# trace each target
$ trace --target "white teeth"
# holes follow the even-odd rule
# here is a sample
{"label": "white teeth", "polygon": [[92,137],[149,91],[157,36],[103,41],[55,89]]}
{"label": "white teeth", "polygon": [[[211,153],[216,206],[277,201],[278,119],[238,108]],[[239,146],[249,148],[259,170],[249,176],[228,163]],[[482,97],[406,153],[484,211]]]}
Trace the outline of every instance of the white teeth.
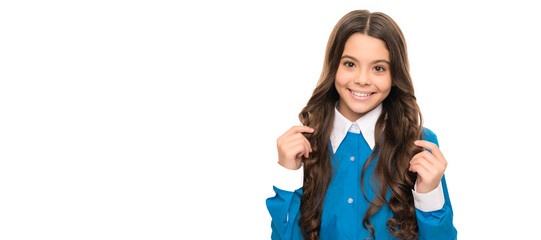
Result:
{"label": "white teeth", "polygon": [[371,93],[359,93],[351,91],[355,96],[364,97],[366,97],[371,95]]}

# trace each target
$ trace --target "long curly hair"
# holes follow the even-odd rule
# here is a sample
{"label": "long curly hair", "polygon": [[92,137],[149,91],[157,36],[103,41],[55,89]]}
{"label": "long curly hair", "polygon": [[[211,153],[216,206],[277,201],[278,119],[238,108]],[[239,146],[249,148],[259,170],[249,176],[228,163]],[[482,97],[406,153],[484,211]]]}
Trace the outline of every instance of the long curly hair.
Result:
{"label": "long curly hair", "polygon": [[[375,129],[375,147],[373,153],[365,163],[362,170],[361,183],[363,193],[366,197],[363,178],[368,166],[375,162],[374,175],[370,185],[376,192],[376,199],[368,199],[370,204],[362,222],[363,227],[371,233],[370,238],[374,237],[375,230],[369,219],[373,215],[386,203],[395,215],[385,223],[390,232],[399,239],[415,239],[419,237],[413,198],[411,191],[417,178],[416,173],[408,171],[410,158],[422,150],[414,145],[414,141],[422,137],[422,117],[414,94],[414,90],[410,75],[405,39],[398,25],[387,15],[377,12],[371,13],[366,10],[357,10],[347,14],[336,24],[328,40],[322,73],[315,89],[307,104],[298,115],[302,124],[315,129],[314,134],[305,134],[314,150],[308,158],[303,158],[304,166],[304,176],[303,193],[301,200],[299,224],[305,239],[315,240],[319,238],[324,197],[332,177],[331,152],[329,145],[333,124],[335,103],[339,100],[339,95],[335,87],[335,79],[341,56],[348,38],[355,33],[365,34],[380,39],[385,43],[390,55],[392,84],[391,90],[388,96],[383,102],[382,112],[377,121]],[[385,199],[389,190],[391,194],[389,200]]]}

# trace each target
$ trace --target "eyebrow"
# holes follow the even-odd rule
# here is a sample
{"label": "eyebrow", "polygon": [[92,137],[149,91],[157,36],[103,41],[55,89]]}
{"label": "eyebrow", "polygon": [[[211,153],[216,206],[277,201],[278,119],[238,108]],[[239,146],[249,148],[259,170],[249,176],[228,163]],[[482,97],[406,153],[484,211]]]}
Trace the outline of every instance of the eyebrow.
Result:
{"label": "eyebrow", "polygon": [[[375,60],[370,63],[371,64],[375,64],[381,62],[388,63],[386,64],[391,65],[389,61],[385,59],[377,59],[379,60]],[[352,56],[348,55],[343,55],[340,59],[347,58],[351,59],[357,62],[361,62],[359,60]]]}

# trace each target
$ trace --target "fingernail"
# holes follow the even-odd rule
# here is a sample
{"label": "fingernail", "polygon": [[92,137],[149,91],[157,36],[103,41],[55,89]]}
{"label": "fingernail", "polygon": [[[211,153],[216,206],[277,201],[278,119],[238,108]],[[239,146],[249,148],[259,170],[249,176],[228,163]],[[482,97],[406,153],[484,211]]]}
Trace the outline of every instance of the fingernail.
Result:
{"label": "fingernail", "polygon": [[416,145],[417,145],[421,142],[418,140],[417,140],[413,143]]}

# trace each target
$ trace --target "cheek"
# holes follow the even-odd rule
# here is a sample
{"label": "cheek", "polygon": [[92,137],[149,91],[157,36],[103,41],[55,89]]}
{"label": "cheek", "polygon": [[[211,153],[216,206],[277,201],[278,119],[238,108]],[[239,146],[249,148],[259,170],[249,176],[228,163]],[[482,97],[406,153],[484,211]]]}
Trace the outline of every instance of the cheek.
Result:
{"label": "cheek", "polygon": [[380,81],[379,82],[379,87],[378,85],[379,90],[388,95],[391,89],[392,85],[392,80],[390,76],[380,79],[382,80]]}
{"label": "cheek", "polygon": [[341,86],[342,87],[346,86],[348,82],[349,82],[351,77],[350,77],[348,73],[344,71],[339,68],[336,74],[335,79],[335,86],[338,90]]}

